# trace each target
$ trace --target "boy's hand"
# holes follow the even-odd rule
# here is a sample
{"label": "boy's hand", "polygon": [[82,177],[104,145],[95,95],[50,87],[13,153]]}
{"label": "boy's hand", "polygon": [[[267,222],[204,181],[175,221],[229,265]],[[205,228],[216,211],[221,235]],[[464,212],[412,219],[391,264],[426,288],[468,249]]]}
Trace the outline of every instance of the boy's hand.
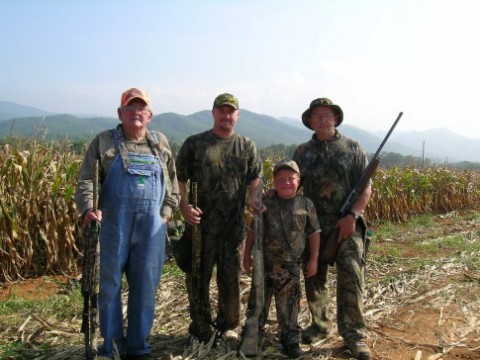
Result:
{"label": "boy's hand", "polygon": [[245,271],[249,274],[251,274],[252,270],[252,260],[250,256],[245,256],[243,259],[243,267]]}
{"label": "boy's hand", "polygon": [[310,259],[308,263],[307,264],[305,272],[305,277],[310,277],[314,276],[317,272],[317,269],[318,263],[317,259]]}

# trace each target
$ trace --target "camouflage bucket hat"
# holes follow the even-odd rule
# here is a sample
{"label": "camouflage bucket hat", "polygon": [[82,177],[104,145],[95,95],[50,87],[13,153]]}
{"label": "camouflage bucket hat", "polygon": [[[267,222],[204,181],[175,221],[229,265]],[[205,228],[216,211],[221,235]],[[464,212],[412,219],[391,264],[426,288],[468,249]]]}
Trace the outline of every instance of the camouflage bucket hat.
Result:
{"label": "camouflage bucket hat", "polygon": [[239,104],[238,99],[233,95],[228,93],[224,93],[217,96],[214,101],[213,108],[218,107],[226,105],[230,106],[237,110],[239,109]]}
{"label": "camouflage bucket hat", "polygon": [[121,107],[126,106],[134,99],[138,98],[145,102],[146,106],[150,106],[150,96],[144,91],[140,89],[136,88],[130,88],[123,92],[121,96]]}
{"label": "camouflage bucket hat", "polygon": [[337,117],[337,122],[335,126],[336,128],[342,123],[343,119],[343,112],[341,108],[337,105],[333,103],[330,99],[326,98],[317,98],[311,102],[310,106],[302,115],[302,121],[304,125],[308,128],[313,130],[310,125],[309,121],[311,112],[315,107],[320,106],[324,106],[332,108],[332,109]]}
{"label": "camouflage bucket hat", "polygon": [[296,162],[292,160],[282,160],[275,164],[273,171],[273,175],[275,175],[279,170],[286,169],[292,170],[300,175],[300,171],[298,166]]}

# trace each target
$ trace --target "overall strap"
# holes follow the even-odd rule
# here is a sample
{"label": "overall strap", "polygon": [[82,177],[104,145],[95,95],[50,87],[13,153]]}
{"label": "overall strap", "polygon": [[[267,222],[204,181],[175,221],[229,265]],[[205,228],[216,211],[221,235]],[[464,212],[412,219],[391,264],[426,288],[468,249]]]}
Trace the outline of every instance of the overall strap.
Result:
{"label": "overall strap", "polygon": [[165,186],[167,195],[170,195],[172,191],[172,185],[168,170],[165,161],[163,161],[163,155],[164,151],[160,147],[157,133],[154,131],[150,132],[147,128],[146,137],[147,141],[155,156],[157,157],[163,173],[164,181]]}
{"label": "overall strap", "polygon": [[127,148],[125,144],[123,133],[120,129],[120,125],[114,129],[111,130],[114,143],[121,157],[123,166],[125,170],[129,168],[131,161]]}
{"label": "overall strap", "polygon": [[[168,170],[164,161],[163,160],[163,152],[159,145],[157,133],[151,132],[147,129],[146,134],[146,138],[147,142],[153,153],[156,156],[163,173],[164,181],[165,188],[168,195],[172,193],[172,185]],[[120,126],[116,128],[111,130],[113,140],[118,151],[121,157],[124,169],[128,169],[130,165],[131,161],[127,148],[125,144],[123,133]]]}

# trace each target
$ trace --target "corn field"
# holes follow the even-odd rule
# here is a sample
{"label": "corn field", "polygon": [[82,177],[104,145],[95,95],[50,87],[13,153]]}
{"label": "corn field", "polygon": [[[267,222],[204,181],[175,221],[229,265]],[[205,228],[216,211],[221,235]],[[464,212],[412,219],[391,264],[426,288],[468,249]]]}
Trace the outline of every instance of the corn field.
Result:
{"label": "corn field", "polygon": [[[82,245],[80,218],[73,201],[77,174],[83,156],[72,152],[67,144],[54,144],[50,145],[31,139],[0,146],[0,283],[6,283],[30,277],[48,274],[71,273],[78,271]],[[394,168],[378,169],[373,178],[373,195],[366,211],[368,222],[389,221],[402,222],[413,216],[421,214],[437,214],[470,209],[480,209],[480,173],[473,171],[449,169],[445,167],[417,168]],[[263,165],[265,182],[267,187],[272,183],[272,161],[266,160]]]}
{"label": "corn field", "polygon": [[373,194],[366,210],[366,216],[369,221],[380,221],[403,222],[412,216],[423,214],[439,214],[464,210],[480,209],[480,172],[464,170],[454,170],[443,167],[432,167],[420,169],[416,168],[403,168],[394,167],[386,170],[379,169],[373,176]]}
{"label": "corn field", "polygon": [[3,145],[0,149],[0,262],[1,266],[0,283],[9,282],[28,277],[56,273],[69,273],[77,270],[78,260],[81,256],[76,240],[79,236],[78,215],[73,200],[77,173],[80,163],[78,156],[64,148],[59,144],[51,146],[39,143],[35,140],[26,140],[16,145]]}

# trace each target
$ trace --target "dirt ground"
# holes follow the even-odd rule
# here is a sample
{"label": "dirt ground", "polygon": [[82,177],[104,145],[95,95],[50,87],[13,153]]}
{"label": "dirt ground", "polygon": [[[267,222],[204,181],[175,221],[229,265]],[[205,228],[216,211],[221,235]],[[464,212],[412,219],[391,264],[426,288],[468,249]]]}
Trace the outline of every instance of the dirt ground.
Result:
{"label": "dirt ground", "polygon": [[[415,360],[480,359],[480,269],[472,269],[467,266],[467,258],[480,254],[469,254],[459,249],[454,250],[440,249],[435,254],[436,260],[412,269],[412,264],[418,264],[419,254],[404,252],[401,259],[393,263],[369,261],[366,271],[367,293],[365,307],[365,313],[369,336],[368,341],[375,359]],[[188,308],[182,278],[164,277],[158,292],[157,316],[151,339],[155,356],[159,359],[241,359],[236,350],[237,345],[219,341],[212,347],[195,344],[188,346],[187,336],[188,320]],[[0,337],[14,341],[29,339],[32,344],[30,351],[23,352],[20,357],[4,357],[4,359],[81,359],[83,355],[82,335],[78,333],[81,319],[77,318],[59,323],[52,319],[44,319],[34,314],[30,320],[26,319],[21,329],[0,329]],[[400,239],[383,239],[400,243],[406,238],[414,236],[430,242],[449,235],[460,234],[469,242],[480,242],[480,223],[479,219],[459,221],[450,217],[439,217],[431,234],[424,234],[419,230],[405,231]],[[77,277],[62,276],[33,279],[0,288],[0,303],[7,300],[13,295],[29,299],[39,299],[52,296],[63,289],[58,284],[79,281]],[[303,359],[350,359],[351,354],[344,348],[333,321],[331,330],[327,338],[313,345],[302,345]],[[281,353],[275,338],[276,328],[273,311],[267,326],[267,334],[262,353],[256,359],[286,359]],[[332,302],[329,310],[331,318],[335,318],[334,298],[335,294],[335,271],[332,267],[329,283]],[[246,303],[250,281],[249,276],[243,275],[241,284],[242,294],[242,304]],[[307,325],[309,318],[306,301],[302,300],[300,318],[301,326]],[[47,338],[50,344],[50,355],[42,355],[41,345]],[[382,242],[376,242],[371,249],[374,255],[382,246]],[[212,283],[212,300],[215,305],[216,288]]]}

